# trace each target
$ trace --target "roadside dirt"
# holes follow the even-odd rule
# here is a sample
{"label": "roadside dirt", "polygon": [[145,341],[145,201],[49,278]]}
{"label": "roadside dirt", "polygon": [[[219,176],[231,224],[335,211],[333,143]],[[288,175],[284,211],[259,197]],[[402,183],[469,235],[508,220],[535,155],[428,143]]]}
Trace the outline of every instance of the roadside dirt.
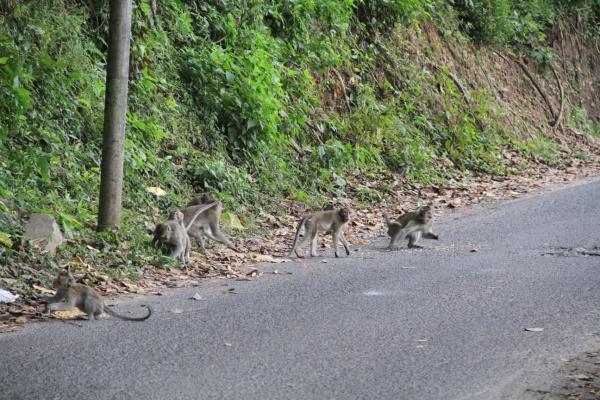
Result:
{"label": "roadside dirt", "polygon": [[565,362],[563,366],[556,372],[551,387],[546,390],[538,390],[529,389],[527,394],[532,394],[536,400],[596,400],[600,399],[600,350],[593,352],[585,352]]}

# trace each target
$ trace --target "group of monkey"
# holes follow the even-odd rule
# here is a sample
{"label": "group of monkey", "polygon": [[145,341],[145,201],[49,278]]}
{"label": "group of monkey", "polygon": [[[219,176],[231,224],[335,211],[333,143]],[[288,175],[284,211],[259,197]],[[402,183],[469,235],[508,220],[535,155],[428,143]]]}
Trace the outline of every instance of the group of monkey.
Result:
{"label": "group of monkey", "polygon": [[[235,245],[220,231],[219,222],[223,204],[211,193],[203,193],[193,198],[182,211],[173,210],[166,221],[156,226],[152,242],[154,246],[164,245],[168,251],[168,256],[187,264],[191,247],[190,236],[194,238],[199,247],[204,250],[202,234],[235,250]],[[43,298],[48,304],[48,309],[52,311],[78,308],[87,315],[87,319],[95,319],[105,312],[118,318],[133,321],[142,321],[150,317],[152,310],[148,307],[148,314],[138,318],[121,315],[107,307],[99,293],[92,288],[77,282],[68,268],[59,272],[53,283],[56,292],[55,296],[47,296]],[[302,257],[297,250],[310,241],[310,256],[316,256],[317,236],[318,232],[331,233],[335,256],[338,257],[338,242],[342,242],[347,256],[351,253],[343,233],[350,221],[351,211],[346,207],[336,209],[330,205],[323,210],[304,215],[297,227],[290,255]],[[403,213],[396,221],[390,221],[388,214],[384,212],[383,216],[391,239],[388,248],[393,250],[397,241],[408,239],[408,248],[420,248],[417,242],[421,237],[438,240],[438,236],[432,232],[433,217],[431,205],[426,205],[412,212]],[[302,227],[305,232],[303,238],[299,240]]]}

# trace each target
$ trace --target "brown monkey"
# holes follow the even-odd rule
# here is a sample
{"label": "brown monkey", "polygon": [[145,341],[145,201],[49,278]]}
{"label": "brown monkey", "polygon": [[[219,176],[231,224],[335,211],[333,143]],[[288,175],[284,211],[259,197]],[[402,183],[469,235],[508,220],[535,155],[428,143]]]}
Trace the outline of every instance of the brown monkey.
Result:
{"label": "brown monkey", "polygon": [[387,213],[382,214],[384,218],[391,240],[388,249],[393,249],[396,241],[408,238],[408,248],[422,248],[422,246],[415,244],[422,235],[424,238],[438,240],[439,236],[432,232],[433,217],[431,205],[427,205],[413,212],[408,212],[399,217],[396,221],[391,222]]}
{"label": "brown monkey", "polygon": [[169,257],[181,260],[184,264],[188,262],[191,245],[188,235],[188,231],[197,218],[204,212],[218,205],[218,202],[214,201],[209,203],[186,208],[189,212],[188,222],[185,224],[185,213],[178,210],[171,212],[168,220],[157,226],[155,232],[153,240],[153,244],[161,243],[166,244],[169,250]]}
{"label": "brown monkey", "polygon": [[194,212],[195,208],[201,205],[209,203],[216,202],[216,206],[201,213],[192,224],[190,229],[188,230],[188,234],[193,237],[201,250],[205,250],[204,242],[202,234],[213,240],[224,244],[230,248],[237,251],[234,245],[221,231],[219,226],[220,218],[223,209],[222,204],[211,192],[205,192],[194,197],[183,211],[184,217],[184,222],[188,225]]}
{"label": "brown monkey", "polygon": [[92,288],[76,282],[68,268],[59,272],[53,283],[53,288],[57,290],[55,296],[47,296],[43,299],[48,302],[48,310],[52,311],[56,311],[60,310],[67,311],[76,307],[87,315],[88,320],[92,320],[100,316],[103,312],[123,320],[132,321],[142,321],[148,319],[153,311],[147,305],[148,313],[142,317],[130,317],[119,314],[106,306],[102,297],[99,293]]}
{"label": "brown monkey", "polygon": [[[303,217],[298,226],[295,236],[293,245],[291,250],[289,256],[295,255],[301,257],[297,249],[303,246],[307,241],[311,241],[311,245],[310,256],[317,256],[316,250],[317,242],[317,233],[320,231],[325,233],[331,231],[335,256],[338,257],[338,239],[343,245],[347,255],[350,255],[348,244],[343,234],[350,218],[350,211],[347,207],[336,210],[330,210],[318,211]],[[305,227],[305,234],[301,241],[298,243],[300,232],[303,226]]]}

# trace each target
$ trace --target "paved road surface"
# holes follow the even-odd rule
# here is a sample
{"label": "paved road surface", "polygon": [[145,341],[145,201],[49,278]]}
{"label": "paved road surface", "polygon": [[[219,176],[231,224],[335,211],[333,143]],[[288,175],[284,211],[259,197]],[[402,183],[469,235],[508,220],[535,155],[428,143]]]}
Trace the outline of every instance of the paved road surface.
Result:
{"label": "paved road surface", "polygon": [[[600,244],[600,182],[592,182],[512,201],[453,213],[441,219],[436,226],[442,240],[426,242],[426,250],[383,252],[384,241],[371,244],[346,259],[322,258],[306,262],[264,266],[264,271],[289,271],[293,274],[268,274],[249,283],[215,279],[199,287],[119,303],[119,311],[143,313],[137,303],[151,303],[155,315],[143,324],[112,319],[87,323],[82,328],[58,322],[29,325],[22,331],[0,335],[0,399],[241,399],[245,400],[286,399],[409,399],[525,399],[532,394],[525,390],[544,388],[562,359],[600,346],[600,257],[578,255],[577,251],[554,255],[559,247],[592,249]],[[525,327],[544,327],[543,332],[525,332]],[[189,297],[198,291],[205,300],[196,302]]]}

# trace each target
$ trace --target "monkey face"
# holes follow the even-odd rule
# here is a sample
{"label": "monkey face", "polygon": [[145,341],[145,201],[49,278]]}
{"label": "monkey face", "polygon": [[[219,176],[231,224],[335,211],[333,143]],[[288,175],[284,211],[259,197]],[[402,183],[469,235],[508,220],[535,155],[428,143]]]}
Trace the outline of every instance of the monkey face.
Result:
{"label": "monkey face", "polygon": [[179,210],[175,210],[171,212],[169,216],[169,220],[173,220],[179,222],[183,222],[184,218],[184,214]]}
{"label": "monkey face", "polygon": [[342,222],[348,222],[350,218],[350,210],[347,208],[343,208],[339,210],[339,215]]}
{"label": "monkey face", "polygon": [[60,272],[54,280],[52,285],[54,289],[58,289],[67,286],[72,286],[75,282],[75,280],[72,274],[68,270],[64,270]]}
{"label": "monkey face", "polygon": [[173,233],[173,227],[168,224],[163,224],[161,230],[159,234],[160,240],[164,243],[169,243],[171,240]]}

